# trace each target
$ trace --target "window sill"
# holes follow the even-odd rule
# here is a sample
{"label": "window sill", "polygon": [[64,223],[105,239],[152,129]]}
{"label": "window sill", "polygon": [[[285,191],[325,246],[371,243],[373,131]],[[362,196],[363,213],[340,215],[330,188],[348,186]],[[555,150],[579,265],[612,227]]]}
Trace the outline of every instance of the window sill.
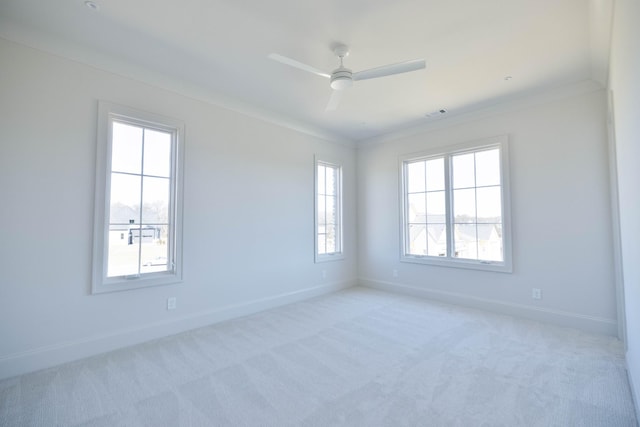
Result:
{"label": "window sill", "polygon": [[512,273],[512,264],[505,262],[501,262],[483,261],[463,259],[456,259],[427,256],[402,255],[400,259],[401,262],[413,263],[429,265],[452,268],[471,269],[476,270],[506,273]]}
{"label": "window sill", "polygon": [[105,279],[100,283],[94,283],[92,290],[93,294],[107,293],[159,286],[177,284],[182,283],[182,278],[172,272],[165,273],[157,273],[152,275],[134,276],[129,278],[125,277],[116,277]]}
{"label": "window sill", "polygon": [[335,261],[343,260],[345,257],[343,253],[336,253],[334,254],[326,254],[320,255],[316,254],[315,259],[315,263],[319,263]]}

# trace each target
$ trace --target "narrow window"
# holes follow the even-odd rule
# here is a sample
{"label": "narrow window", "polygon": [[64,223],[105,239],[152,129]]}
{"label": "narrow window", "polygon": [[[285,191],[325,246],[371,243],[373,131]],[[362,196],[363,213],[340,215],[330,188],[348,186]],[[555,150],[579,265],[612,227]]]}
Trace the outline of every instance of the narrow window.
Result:
{"label": "narrow window", "polygon": [[342,217],[341,213],[342,197],[342,169],[340,165],[316,159],[315,165],[316,172],[315,183],[316,190],[315,205],[315,248],[316,262],[342,258]]}
{"label": "narrow window", "polygon": [[509,232],[508,185],[506,161],[506,138],[502,137],[456,147],[449,150],[437,150],[403,158],[401,164],[402,196],[402,237],[403,245],[401,257],[403,261],[499,271],[511,271],[510,237]]}
{"label": "narrow window", "polygon": [[112,104],[101,102],[99,106],[99,123],[96,189],[96,213],[94,235],[94,264],[93,287],[94,293],[128,289],[179,282],[181,278],[181,174],[183,125],[172,120]]}

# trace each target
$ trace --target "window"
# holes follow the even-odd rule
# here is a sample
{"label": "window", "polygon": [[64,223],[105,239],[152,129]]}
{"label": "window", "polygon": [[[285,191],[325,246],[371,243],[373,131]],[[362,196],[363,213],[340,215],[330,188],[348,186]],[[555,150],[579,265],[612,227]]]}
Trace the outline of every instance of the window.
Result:
{"label": "window", "polygon": [[508,198],[507,147],[505,136],[457,146],[447,150],[437,150],[404,157],[401,161],[402,203],[402,250],[401,257],[403,261],[458,267],[511,272],[510,218]]}
{"label": "window", "polygon": [[316,262],[328,261],[342,258],[342,221],[341,208],[342,202],[341,198],[342,188],[342,169],[340,165],[316,159],[315,164],[316,175],[315,180],[316,195],[315,200],[315,258]]}
{"label": "window", "polygon": [[181,191],[184,126],[180,122],[101,101],[99,105],[94,238],[94,265],[92,289],[94,293],[122,290],[181,282],[181,224],[182,196]]}

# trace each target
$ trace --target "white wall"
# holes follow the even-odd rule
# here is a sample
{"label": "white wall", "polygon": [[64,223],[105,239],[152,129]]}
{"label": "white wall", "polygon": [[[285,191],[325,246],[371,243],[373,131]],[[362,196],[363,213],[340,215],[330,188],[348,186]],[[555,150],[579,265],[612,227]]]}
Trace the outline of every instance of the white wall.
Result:
{"label": "white wall", "polygon": [[627,362],[630,381],[635,393],[636,410],[640,414],[640,317],[640,199],[639,195],[640,179],[640,170],[638,163],[640,156],[640,29],[637,22],[640,17],[640,3],[636,0],[617,0],[615,4],[612,40],[610,79],[610,87],[613,93],[613,106],[617,160],[620,217],[627,338]]}
{"label": "white wall", "polygon": [[[354,284],[358,275],[360,283],[612,334],[617,333],[611,242],[606,133],[606,97],[603,91],[500,114],[357,150],[357,162],[354,150],[135,81],[0,39],[0,305],[0,378],[157,337]],[[97,99],[103,99],[183,120],[187,131],[185,174],[185,282],[179,285],[92,296],[90,290]],[[504,133],[510,138],[514,274],[449,269],[399,262],[398,156],[432,147],[463,142]],[[619,38],[611,85],[630,95],[616,94],[619,167],[625,258],[638,259],[638,204],[632,188],[639,180],[632,160],[638,158],[637,125],[630,113],[638,110],[638,83],[627,76],[638,75],[638,56]],[[317,153],[345,160],[345,261],[313,264],[313,155]],[[631,368],[638,379],[638,336],[639,267],[627,261],[625,271]],[[177,296],[178,310],[166,311],[166,297]],[[543,288],[543,300],[531,300],[531,287]],[[631,23],[616,26],[618,32],[632,31]]]}
{"label": "white wall", "polygon": [[[221,108],[0,39],[0,307],[0,378],[24,372],[292,301],[356,283],[355,197],[355,150],[289,130]],[[98,98],[182,120],[186,123],[184,234],[184,284],[99,295],[90,295],[97,112]],[[318,153],[344,160],[344,208],[346,260],[314,265],[313,206],[314,156]],[[166,311],[166,298],[177,296],[177,310]]]}
{"label": "white wall", "polygon": [[[364,146],[358,150],[358,209],[359,269],[360,283],[368,286],[411,293],[505,313],[611,334],[617,334],[615,289],[614,285],[606,128],[606,103],[605,90],[594,92],[466,122],[368,147]],[[513,274],[430,266],[400,262],[399,187],[398,156],[431,148],[465,142],[508,133],[510,158],[513,246]],[[533,300],[530,295],[533,287],[542,289],[543,300]],[[399,277],[393,277],[394,268]]]}

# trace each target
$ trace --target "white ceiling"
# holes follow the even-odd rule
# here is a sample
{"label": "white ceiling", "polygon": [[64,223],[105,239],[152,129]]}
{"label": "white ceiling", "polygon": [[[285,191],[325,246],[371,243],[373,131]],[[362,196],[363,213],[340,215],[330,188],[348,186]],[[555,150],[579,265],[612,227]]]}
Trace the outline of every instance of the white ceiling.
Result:
{"label": "white ceiling", "polygon": [[[77,60],[282,123],[307,132],[339,140],[359,141],[437,120],[425,115],[444,108],[453,116],[542,91],[591,80],[606,85],[612,0],[313,0],[93,0],[100,10],[89,9],[83,0],[0,0],[0,36]],[[330,73],[339,64],[330,47],[337,42],[349,45],[351,52],[344,65],[356,71],[422,57],[428,66],[423,70],[379,79],[359,81],[345,93],[336,112],[324,111],[331,92],[328,80],[268,59],[269,53],[279,53]]]}

